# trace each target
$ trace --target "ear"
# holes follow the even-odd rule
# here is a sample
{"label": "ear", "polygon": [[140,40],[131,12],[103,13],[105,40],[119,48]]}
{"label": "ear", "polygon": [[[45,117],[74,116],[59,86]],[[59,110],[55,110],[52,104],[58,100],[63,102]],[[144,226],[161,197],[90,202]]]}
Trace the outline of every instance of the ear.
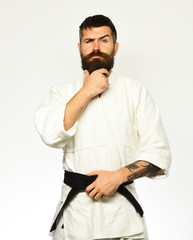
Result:
{"label": "ear", "polygon": [[81,55],[80,52],[80,43],[78,43],[78,48],[80,56]]}
{"label": "ear", "polygon": [[119,44],[120,43],[116,42],[114,48],[114,57],[116,55],[119,48]]}

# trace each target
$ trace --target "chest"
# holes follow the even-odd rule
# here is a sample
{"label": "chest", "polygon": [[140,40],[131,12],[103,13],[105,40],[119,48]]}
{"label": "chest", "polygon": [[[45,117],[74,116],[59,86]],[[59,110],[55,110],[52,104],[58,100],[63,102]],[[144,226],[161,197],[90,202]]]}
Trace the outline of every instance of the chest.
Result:
{"label": "chest", "polygon": [[111,87],[101,94],[101,97],[97,96],[91,100],[85,110],[80,117],[78,121],[78,128],[76,133],[73,138],[69,141],[68,148],[78,149],[79,150],[84,148],[108,145],[111,141],[115,141],[118,144],[129,146],[137,144],[138,135],[137,134],[137,127],[135,119],[135,107],[130,93],[125,89],[123,84],[121,85],[115,85]]}

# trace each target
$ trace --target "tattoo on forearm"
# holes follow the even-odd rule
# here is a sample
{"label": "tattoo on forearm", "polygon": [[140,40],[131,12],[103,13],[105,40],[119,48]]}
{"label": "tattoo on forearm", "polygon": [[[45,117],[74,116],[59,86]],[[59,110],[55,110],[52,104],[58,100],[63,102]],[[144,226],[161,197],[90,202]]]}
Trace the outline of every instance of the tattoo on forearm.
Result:
{"label": "tattoo on forearm", "polygon": [[140,167],[136,164],[134,163],[130,165],[130,169],[132,169],[134,170]]}
{"label": "tattoo on forearm", "polygon": [[136,161],[136,162],[126,166],[124,167],[128,168],[131,173],[131,174],[128,175],[128,180],[131,181],[138,178],[145,176],[151,177],[162,174],[163,173],[161,169],[150,163],[140,160],[142,161]]}

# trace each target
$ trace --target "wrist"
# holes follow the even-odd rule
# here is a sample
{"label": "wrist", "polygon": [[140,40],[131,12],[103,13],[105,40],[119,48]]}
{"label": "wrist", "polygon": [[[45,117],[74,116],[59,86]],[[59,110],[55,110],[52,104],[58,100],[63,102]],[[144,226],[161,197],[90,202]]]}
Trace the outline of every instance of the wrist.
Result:
{"label": "wrist", "polygon": [[115,171],[118,177],[120,185],[128,181],[129,170],[127,168],[123,167],[124,168],[121,168]]}
{"label": "wrist", "polygon": [[82,93],[88,100],[89,101],[94,97],[92,91],[90,90],[85,86],[83,86],[80,91],[82,92]]}

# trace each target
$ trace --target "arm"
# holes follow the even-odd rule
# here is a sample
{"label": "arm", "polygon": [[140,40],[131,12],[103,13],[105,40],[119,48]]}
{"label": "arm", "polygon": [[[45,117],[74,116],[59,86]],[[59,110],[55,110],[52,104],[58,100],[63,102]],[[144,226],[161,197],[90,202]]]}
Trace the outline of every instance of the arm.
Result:
{"label": "arm", "polygon": [[129,171],[127,175],[128,182],[144,176],[151,177],[153,177],[162,174],[162,170],[156,166],[148,162],[144,161],[140,160],[142,161],[136,161],[136,162],[129,165],[125,166]]}
{"label": "arm", "polygon": [[[85,70],[85,75],[83,87],[80,90],[69,102],[68,87],[67,89],[64,85],[60,90],[60,86],[53,87],[37,109],[34,116],[34,120],[35,126],[44,143],[48,146],[58,148],[62,148],[66,145],[69,140],[76,132],[77,128],[77,124],[75,124],[80,115],[84,110],[88,104],[91,99],[98,94],[106,90],[109,85],[108,80],[109,72],[105,69],[99,69],[90,74]],[[105,73],[108,76],[104,76]]]}
{"label": "arm", "polygon": [[94,175],[98,175],[97,179],[91,184],[86,188],[86,191],[90,197],[95,199],[97,201],[100,197],[105,198],[109,196],[114,193],[121,184],[125,182],[134,180],[141,177],[148,176],[154,176],[158,174],[159,174],[160,170],[159,168],[150,163],[141,160],[126,166],[115,171],[94,171],[90,173],[86,174],[89,176]]}
{"label": "arm", "polygon": [[[137,157],[137,161],[132,164],[126,166],[115,171],[95,171],[88,174],[89,175],[98,175],[98,177],[91,185],[86,188],[86,192],[90,195],[89,196],[97,200],[101,197],[106,197],[114,193],[121,184],[125,182],[134,180],[141,177],[145,176],[154,178],[155,177],[159,177],[167,175],[168,170],[170,165],[170,152],[168,142],[161,121],[160,117],[159,112],[147,90],[143,87],[140,91],[138,98],[136,93],[134,95],[136,98],[134,102],[136,102],[136,113],[137,129],[141,142],[139,154]],[[139,159],[144,159],[148,161],[145,161]]]}
{"label": "arm", "polygon": [[64,120],[64,128],[65,130],[69,130],[75,123],[78,119],[89,103],[92,98],[103,92],[107,89],[109,85],[108,80],[109,72],[105,69],[100,69],[93,72],[90,76],[87,70],[84,71],[85,75],[83,87],[79,90],[75,96],[73,96],[71,100],[67,103],[65,111]]}

